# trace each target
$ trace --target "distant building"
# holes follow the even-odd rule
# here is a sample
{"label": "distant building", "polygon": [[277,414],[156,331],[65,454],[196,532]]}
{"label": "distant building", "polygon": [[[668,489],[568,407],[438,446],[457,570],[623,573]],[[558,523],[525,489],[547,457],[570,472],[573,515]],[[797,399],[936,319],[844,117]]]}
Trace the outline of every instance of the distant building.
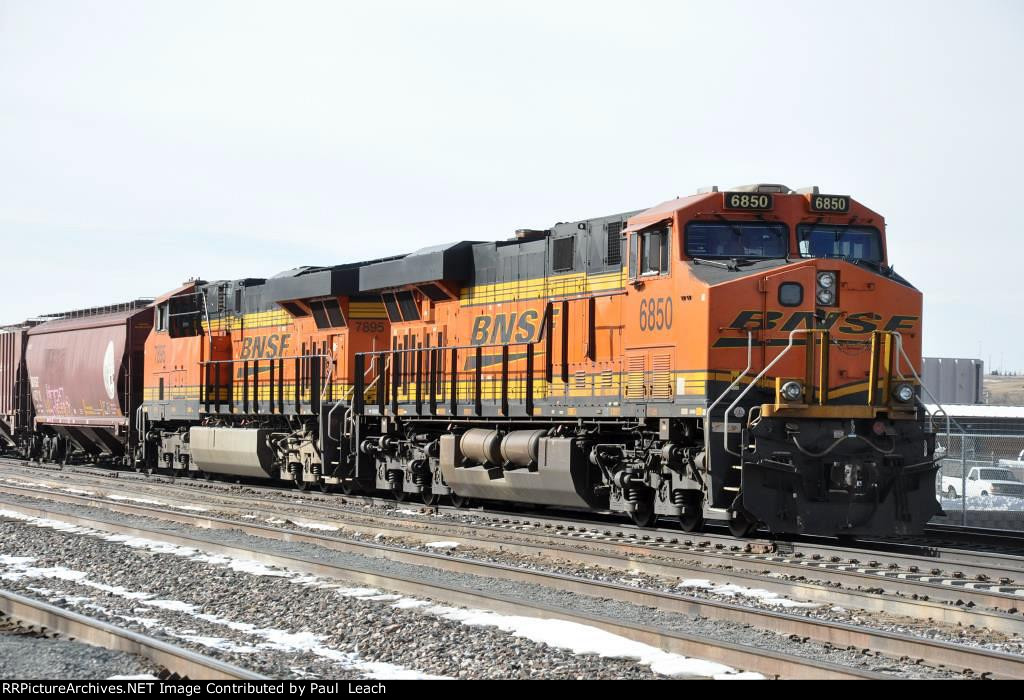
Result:
{"label": "distant building", "polygon": [[[922,379],[936,401],[941,404],[967,405],[984,403],[983,393],[984,379],[984,362],[979,359],[955,358],[926,358],[923,361]],[[932,398],[924,396],[924,400],[930,403]]]}
{"label": "distant building", "polygon": [[[1024,407],[1018,406],[964,405],[942,404],[948,415],[958,424],[965,433],[979,435],[1011,435],[1017,437],[1000,457],[1017,457],[1024,448]],[[945,432],[945,423],[942,415],[936,415],[935,424],[939,432]],[[926,401],[926,406],[930,412],[938,412],[938,407]],[[952,430],[956,432],[954,425]]]}

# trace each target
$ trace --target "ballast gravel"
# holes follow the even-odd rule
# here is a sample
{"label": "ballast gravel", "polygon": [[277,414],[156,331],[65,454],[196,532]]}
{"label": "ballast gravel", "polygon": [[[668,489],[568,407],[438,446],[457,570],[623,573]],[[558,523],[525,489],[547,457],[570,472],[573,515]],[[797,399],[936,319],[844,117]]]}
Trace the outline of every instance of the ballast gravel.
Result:
{"label": "ballast gravel", "polygon": [[74,641],[41,637],[20,633],[0,632],[0,680],[102,680],[114,677],[142,677],[157,678],[158,670],[148,661],[135,655],[101,648]]}
{"label": "ballast gravel", "polygon": [[[270,518],[267,523],[277,528],[310,533],[318,531],[330,536],[427,551],[443,551],[462,559],[502,564],[523,569],[556,573],[643,589],[770,610],[787,609],[791,612],[821,620],[866,626],[883,631],[915,635],[924,638],[1019,655],[1024,653],[1024,641],[1017,637],[982,629],[937,623],[930,620],[823,605],[808,605],[736,586],[713,584],[705,579],[688,582],[582,564],[549,556],[537,556],[465,547],[438,547],[445,542],[424,543],[407,537],[392,538],[372,534],[377,524],[373,518],[392,516],[397,512],[391,508],[350,504],[343,509],[348,513],[342,522],[323,513],[300,518],[294,515],[303,508],[291,492],[279,492],[290,500],[281,502],[280,517]],[[236,519],[244,510],[237,506],[225,508],[213,493],[205,493],[204,507],[137,497],[107,496],[115,500],[160,505],[171,509],[202,512],[204,516]],[[445,520],[477,525],[481,519],[477,515],[445,513],[443,518],[431,512],[424,525],[443,533]],[[400,514],[423,515],[416,504],[401,504]],[[729,564],[708,572],[713,579],[728,578]],[[225,486],[216,482],[185,482],[204,489]],[[568,542],[570,548],[584,548],[585,539]],[[242,514],[256,524],[265,516]],[[239,487],[242,492],[258,493],[247,487]],[[318,496],[307,494],[307,498],[316,501]],[[700,562],[687,562],[693,566],[701,566]],[[137,489],[144,494],[149,488]]]}
{"label": "ballast gravel", "polygon": [[[369,677],[438,676],[461,678],[658,678],[651,667],[631,661],[568,652],[485,627],[469,627],[418,608],[402,608],[395,596],[345,595],[276,570],[269,576],[234,570],[208,557],[206,561],[128,547],[99,538],[31,526],[19,521],[0,521],[0,539],[6,556],[33,557],[32,568],[62,567],[87,574],[88,582],[120,589],[113,593],[77,580],[43,580],[26,576],[3,581],[3,585],[72,608],[86,601],[103,609],[88,612],[116,622],[275,677],[337,676],[340,670]],[[556,591],[542,586],[480,577],[329,550],[315,545],[267,540],[232,531],[211,531],[169,522],[7,494],[0,501],[44,508],[56,519],[68,514],[281,555],[311,558],[342,566],[350,565],[396,575],[416,577],[434,583],[483,591],[643,624],[909,678],[957,678],[961,674],[876,656],[869,650],[840,649],[793,639],[746,625],[693,618],[652,608]]]}

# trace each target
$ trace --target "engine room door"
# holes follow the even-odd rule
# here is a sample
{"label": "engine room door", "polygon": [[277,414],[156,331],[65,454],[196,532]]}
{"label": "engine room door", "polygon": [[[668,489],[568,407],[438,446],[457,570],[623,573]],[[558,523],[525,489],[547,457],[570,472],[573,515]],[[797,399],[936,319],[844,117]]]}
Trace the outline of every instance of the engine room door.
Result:
{"label": "engine room door", "polygon": [[326,391],[326,399],[331,402],[347,398],[352,385],[349,380],[350,368],[346,352],[347,344],[347,331],[329,336],[326,354],[331,358],[331,363],[328,369],[330,378]]}

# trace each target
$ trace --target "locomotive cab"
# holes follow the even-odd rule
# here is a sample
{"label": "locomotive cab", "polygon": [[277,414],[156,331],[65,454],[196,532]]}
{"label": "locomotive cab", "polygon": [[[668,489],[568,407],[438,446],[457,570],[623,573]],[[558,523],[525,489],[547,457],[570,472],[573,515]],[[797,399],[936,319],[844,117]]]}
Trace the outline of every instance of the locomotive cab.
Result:
{"label": "locomotive cab", "polygon": [[[683,465],[670,469],[674,505],[681,502],[684,527],[708,518],[727,520],[736,534],[744,534],[760,523],[774,532],[825,532],[848,535],[916,532],[938,509],[932,492],[934,436],[925,429],[917,407],[921,294],[886,265],[883,218],[848,197],[808,192],[796,193],[781,185],[759,185],[723,193],[713,191],[663,205],[630,225],[637,239],[650,229],[651,217],[666,217],[678,233],[680,272],[675,276],[676,296],[693,315],[677,345],[675,401],[690,395],[698,397],[702,446],[683,445]],[[636,289],[640,314],[659,304]],[[700,326],[707,332],[694,338],[693,327]]]}

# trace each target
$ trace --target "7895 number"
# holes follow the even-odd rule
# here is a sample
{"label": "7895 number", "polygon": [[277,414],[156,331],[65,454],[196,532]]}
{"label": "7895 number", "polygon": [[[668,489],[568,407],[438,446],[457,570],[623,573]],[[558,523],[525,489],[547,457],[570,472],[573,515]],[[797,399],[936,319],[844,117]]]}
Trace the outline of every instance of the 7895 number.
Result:
{"label": "7895 number", "polygon": [[640,302],[639,323],[641,331],[647,331],[671,329],[673,316],[672,297],[644,299]]}

